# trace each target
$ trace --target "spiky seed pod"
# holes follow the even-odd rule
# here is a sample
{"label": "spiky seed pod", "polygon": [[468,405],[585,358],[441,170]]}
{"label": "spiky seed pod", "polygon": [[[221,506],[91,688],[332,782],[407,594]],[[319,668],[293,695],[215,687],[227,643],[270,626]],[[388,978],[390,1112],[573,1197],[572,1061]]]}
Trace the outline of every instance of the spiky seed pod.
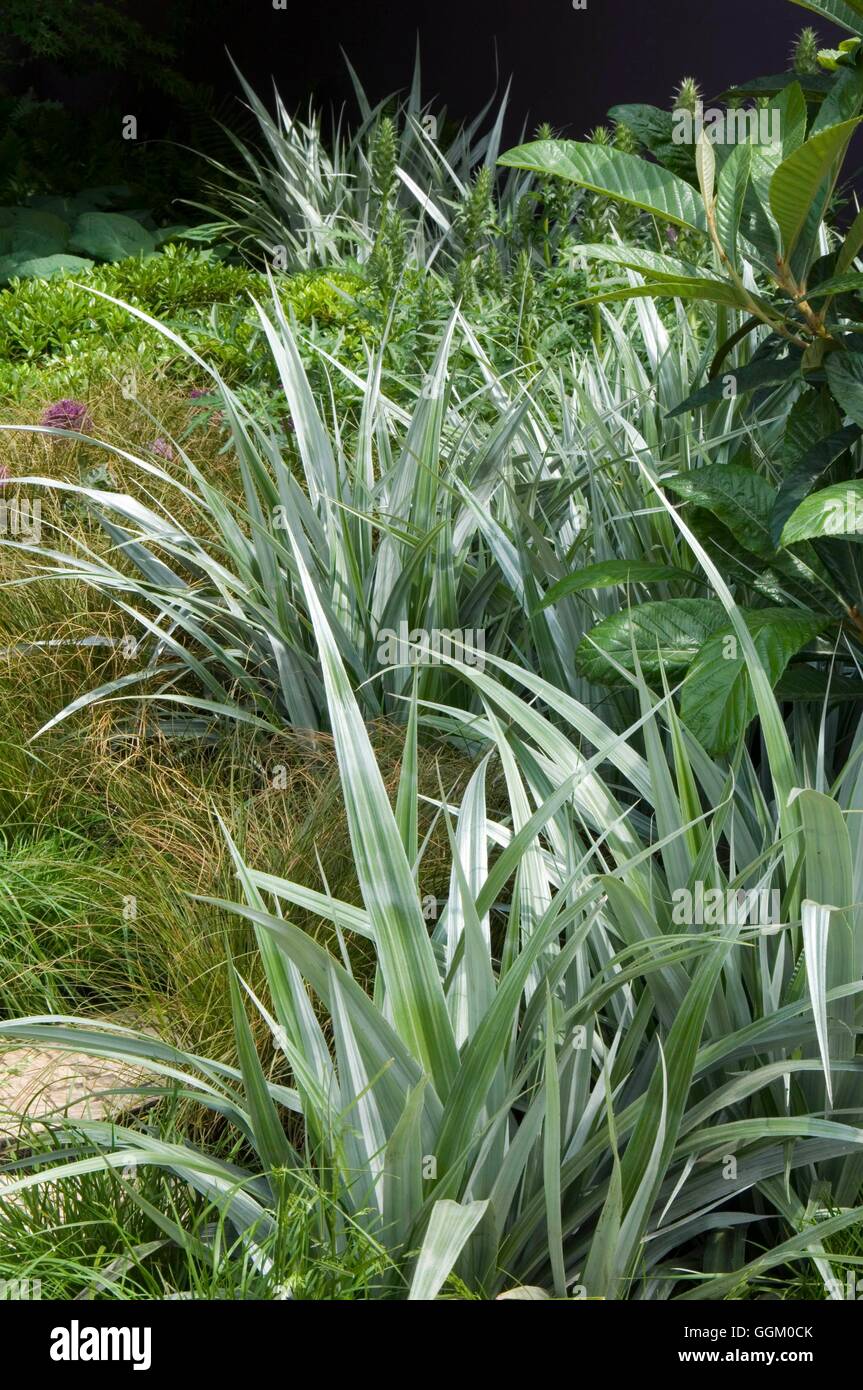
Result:
{"label": "spiky seed pod", "polygon": [[369,277],[385,301],[390,299],[401,276],[406,262],[406,232],[404,218],[398,210],[385,211],[367,266]]}
{"label": "spiky seed pod", "polygon": [[702,92],[695,78],[688,76],[682,79],[673,97],[673,109],[686,111],[695,116],[698,104],[702,99]]}
{"label": "spiky seed pod", "polygon": [[588,133],[587,138],[588,142],[601,147],[610,147],[613,143],[613,136],[611,131],[608,126],[600,125],[595,127]]}
{"label": "spiky seed pod", "polygon": [[639,142],[637,137],[630,127],[622,122],[616,122],[613,131],[613,146],[622,153],[633,154],[637,153],[639,146]]}
{"label": "spiky seed pod", "polygon": [[819,71],[818,54],[820,45],[818,37],[814,29],[807,26],[800,33],[792,46],[791,57],[791,65],[794,71],[800,74],[814,74]]}
{"label": "spiky seed pod", "polygon": [[523,244],[527,244],[530,240],[532,235],[535,213],[535,203],[533,198],[524,195],[519,199],[515,219],[515,229],[516,239]]}
{"label": "spiky seed pod", "polygon": [[484,166],[477,173],[462,203],[459,215],[459,222],[461,237],[461,255],[456,274],[456,283],[459,294],[466,301],[471,300],[476,288],[477,260],[483,249],[485,241],[495,222],[494,185],[493,170]]}
{"label": "spiky seed pod", "polygon": [[456,297],[461,303],[463,307],[471,307],[475,300],[477,288],[476,279],[476,269],[474,261],[469,258],[462,258],[456,268],[454,281]]}

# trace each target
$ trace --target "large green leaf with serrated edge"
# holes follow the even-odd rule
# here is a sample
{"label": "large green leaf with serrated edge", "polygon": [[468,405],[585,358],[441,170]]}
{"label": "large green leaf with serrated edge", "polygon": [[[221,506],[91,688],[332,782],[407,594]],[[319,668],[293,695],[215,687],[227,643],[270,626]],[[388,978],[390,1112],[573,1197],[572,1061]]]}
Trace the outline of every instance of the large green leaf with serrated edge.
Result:
{"label": "large green leaf with serrated edge", "polygon": [[826,72],[798,74],[793,71],[756,78],[736,85],[717,95],[719,101],[729,105],[745,98],[757,98],[772,97],[796,82],[808,97],[821,98],[829,92],[831,84],[831,78]]}
{"label": "large green leaf with serrated edge", "polygon": [[[721,755],[732,749],[757,712],[745,656],[735,635],[728,629],[709,640],[697,655],[688,672],[681,691],[681,717],[691,732],[711,754]],[[817,634],[827,621],[824,617],[791,609],[776,608],[748,612],[745,617],[762,664],[772,684],[778,681],[791,658]]]}
{"label": "large green leaf with serrated edge", "polygon": [[663,480],[665,487],[677,495],[715,514],[732,532],[738,541],[754,554],[766,558],[772,555],[775,549],[770,532],[770,520],[776,497],[775,489],[755,471],[738,466],[713,464]]}
{"label": "large green leaf with serrated edge", "polygon": [[780,230],[784,257],[788,260],[806,223],[813,203],[836,162],[844,152],[859,122],[859,118],[827,128],[803,144],[779,165],[770,183],[770,206]]}
{"label": "large green leaf with serrated edge", "polygon": [[678,567],[650,561],[618,559],[600,562],[585,567],[559,581],[548,590],[539,606],[543,608],[553,604],[571,594],[590,590],[629,585],[633,583],[653,583],[675,581],[681,582],[690,581],[699,577]]}
{"label": "large green leaf with serrated edge", "polygon": [[[820,282],[807,290],[807,300],[811,302],[824,297],[850,293],[859,295],[863,290],[863,274],[855,271],[847,271],[841,274]],[[853,254],[857,254],[856,249]]]}
{"label": "large green leaf with serrated edge", "polygon": [[790,0],[794,3],[836,24],[857,35],[863,35],[863,3],[859,0]]}
{"label": "large green leaf with serrated edge", "polygon": [[829,386],[834,396],[847,415],[859,426],[863,426],[863,353],[832,353],[827,357],[826,368]]}
{"label": "large green leaf with serrated edge", "polygon": [[752,152],[749,144],[742,144],[735,147],[719,175],[715,213],[717,230],[721,244],[732,265],[736,266],[738,259],[738,236],[746,192],[751,174]]}
{"label": "large green leaf with serrated edge", "polygon": [[581,304],[607,303],[636,298],[672,298],[684,301],[718,303],[737,310],[747,309],[757,296],[744,294],[732,283],[700,277],[681,280],[659,280],[641,285],[622,287],[597,293],[577,302]]}
{"label": "large green leaf with serrated edge", "polygon": [[669,675],[685,670],[702,646],[718,630],[728,624],[722,604],[712,599],[677,599],[652,601],[611,615],[596,626],[582,639],[576,651],[576,663],[579,670],[587,679],[603,684],[624,683],[625,678],[614,668],[613,661],[630,673],[634,670],[633,647],[644,674],[655,677],[664,668]]}
{"label": "large green leaf with serrated edge", "polygon": [[717,282],[717,277],[705,273],[702,268],[648,248],[600,243],[578,244],[578,254],[590,260],[598,260],[635,270],[652,278],[673,281],[682,281],[701,277]]}
{"label": "large green leaf with serrated edge", "polygon": [[675,125],[673,114],[669,111],[642,104],[612,106],[608,113],[609,120],[622,124],[635,134],[640,143],[644,145],[661,165],[687,181],[694,180],[694,144],[686,143],[681,144],[674,141]]}
{"label": "large green leaf with serrated edge", "polygon": [[740,395],[752,391],[782,384],[800,373],[801,361],[799,356],[791,355],[785,358],[760,360],[741,367],[736,367],[722,372],[679,404],[669,413],[668,418],[673,418],[687,411],[722,399]]}
{"label": "large green leaf with serrated edge", "polygon": [[783,480],[777,494],[770,522],[771,537],[778,546],[785,524],[795,512],[826,470],[853,444],[860,438],[860,426],[852,425],[836,431],[813,444],[798,460]]}
{"label": "large green leaf with serrated edge", "polygon": [[788,546],[805,540],[841,538],[863,542],[863,482],[848,481],[832,485],[809,496],[797,508],[785,524],[781,536],[781,545]]}
{"label": "large green leaf with serrated edge", "polygon": [[829,392],[822,387],[805,390],[794,403],[784,422],[782,439],[779,446],[777,463],[785,473],[819,441],[840,428],[842,421],[837,407]]}
{"label": "large green leaf with serrated edge", "polygon": [[706,219],[701,199],[691,186],[666,169],[633,155],[587,143],[544,140],[519,146],[501,156],[499,163],[509,167],[530,169],[543,174],[557,176],[607,196],[625,201],[674,224],[702,231],[706,231]]}

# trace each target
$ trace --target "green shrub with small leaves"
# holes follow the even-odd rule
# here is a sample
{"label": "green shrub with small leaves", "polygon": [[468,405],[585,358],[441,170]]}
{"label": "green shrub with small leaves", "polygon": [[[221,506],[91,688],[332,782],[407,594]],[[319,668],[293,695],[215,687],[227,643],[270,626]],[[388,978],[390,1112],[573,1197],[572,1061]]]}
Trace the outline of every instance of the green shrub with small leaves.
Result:
{"label": "green shrub with small leaves", "polygon": [[[246,267],[227,264],[210,253],[178,242],[167,246],[161,254],[147,259],[134,258],[57,277],[17,280],[0,293],[0,397],[22,398],[28,391],[42,388],[69,389],[100,376],[119,374],[133,358],[142,371],[177,358],[177,369],[188,376],[188,363],[170,349],[163,336],[129,314],[127,309],[93,293],[119,299],[175,326],[237,382],[254,379],[270,358],[253,350],[261,332],[252,300],[270,295],[266,277]],[[278,289],[283,303],[301,325],[343,335],[359,321],[354,295],[363,282],[346,272],[280,277]]]}

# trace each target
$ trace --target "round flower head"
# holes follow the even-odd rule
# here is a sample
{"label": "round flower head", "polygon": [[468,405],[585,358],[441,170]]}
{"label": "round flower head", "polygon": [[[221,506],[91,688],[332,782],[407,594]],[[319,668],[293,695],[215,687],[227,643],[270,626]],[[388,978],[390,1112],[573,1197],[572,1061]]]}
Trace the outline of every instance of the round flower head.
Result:
{"label": "round flower head", "polygon": [[55,402],[44,410],[40,422],[43,426],[80,433],[89,433],[92,422],[87,405],[74,399],[65,398]]}
{"label": "round flower head", "polygon": [[151,442],[149,448],[150,452],[168,461],[174,460],[174,452],[172,447],[169,442],[162,437],[158,437]]}

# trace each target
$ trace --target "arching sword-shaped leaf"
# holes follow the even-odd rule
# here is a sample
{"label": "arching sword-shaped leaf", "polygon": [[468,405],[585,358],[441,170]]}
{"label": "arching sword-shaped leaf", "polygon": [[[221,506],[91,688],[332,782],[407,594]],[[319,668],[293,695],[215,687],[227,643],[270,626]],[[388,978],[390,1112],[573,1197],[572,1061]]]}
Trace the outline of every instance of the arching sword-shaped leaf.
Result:
{"label": "arching sword-shaped leaf", "polygon": [[833,1108],[833,1093],[830,1066],[830,1055],[826,998],[828,934],[830,929],[831,907],[806,900],[802,904],[802,927],[807,980],[826,1085],[829,1106]]}
{"label": "arching sword-shaped leaf", "polygon": [[421,912],[412,872],[369,738],[331,629],[292,532],[291,543],[318,645],[358,879],[375,934],[379,961],[395,1027],[414,1056],[426,1067],[440,1096],[446,1096],[459,1061],[434,952]]}
{"label": "arching sword-shaped leaf", "polygon": [[440,1200],[434,1205],[426,1234],[418,1256],[407,1301],[425,1301],[434,1300],[450,1274],[465,1245],[485,1214],[489,1202],[483,1201],[462,1204],[448,1200]]}
{"label": "arching sword-shaped leaf", "polygon": [[275,1170],[296,1166],[297,1159],[286,1137],[285,1131],[269,1088],[240,995],[234,963],[229,962],[230,995],[235,1034],[249,1113],[258,1152],[267,1170]]}

